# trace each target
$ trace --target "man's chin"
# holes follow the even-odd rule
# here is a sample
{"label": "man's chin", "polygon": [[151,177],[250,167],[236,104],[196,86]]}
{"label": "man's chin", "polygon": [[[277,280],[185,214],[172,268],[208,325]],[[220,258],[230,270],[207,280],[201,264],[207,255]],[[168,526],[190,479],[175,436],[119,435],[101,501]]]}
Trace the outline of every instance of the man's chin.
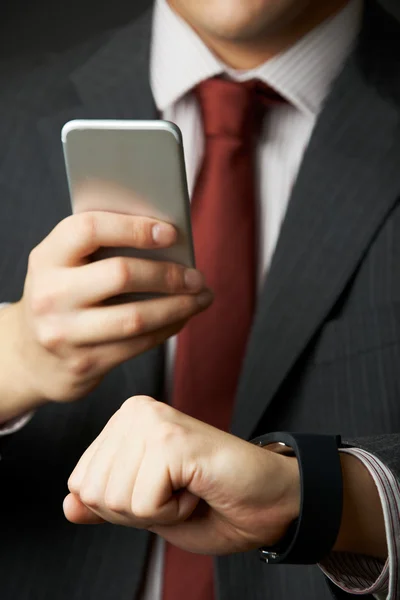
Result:
{"label": "man's chin", "polygon": [[303,11],[311,0],[201,0],[168,0],[170,6],[194,28],[201,36],[232,44],[257,43],[264,39],[277,34],[283,27],[283,29]]}

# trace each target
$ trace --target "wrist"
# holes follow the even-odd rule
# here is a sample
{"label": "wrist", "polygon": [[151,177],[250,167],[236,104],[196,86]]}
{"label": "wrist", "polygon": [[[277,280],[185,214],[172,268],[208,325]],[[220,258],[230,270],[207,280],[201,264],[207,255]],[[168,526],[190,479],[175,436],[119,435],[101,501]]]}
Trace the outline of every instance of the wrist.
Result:
{"label": "wrist", "polygon": [[278,455],[277,457],[281,464],[280,472],[284,475],[284,491],[280,505],[282,522],[287,530],[299,516],[301,501],[301,495],[300,472],[297,458]]}
{"label": "wrist", "polygon": [[36,409],[46,402],[39,392],[35,389],[31,381],[31,377],[25,365],[24,353],[21,349],[24,345],[19,313],[21,308],[19,302],[2,308],[0,314],[0,424],[23,415]]}
{"label": "wrist", "polygon": [[[301,503],[301,490],[299,464],[296,458],[285,456],[263,447],[263,451],[273,455],[275,466],[273,473],[272,480],[275,482],[277,494],[274,505],[273,517],[276,527],[273,535],[268,541],[268,545],[274,545],[280,542],[286,535],[293,524],[299,516]],[[260,545],[264,546],[267,540],[261,540]]]}
{"label": "wrist", "polygon": [[[260,548],[261,559],[267,563],[306,564],[316,564],[331,551],[338,536],[342,515],[342,472],[338,448],[341,443],[340,436],[315,434],[280,432],[270,432],[251,441],[261,447],[296,456],[298,463],[301,494],[300,508],[298,517],[287,531],[287,535],[274,544]],[[286,504],[293,507],[293,495],[288,487],[290,501]]]}

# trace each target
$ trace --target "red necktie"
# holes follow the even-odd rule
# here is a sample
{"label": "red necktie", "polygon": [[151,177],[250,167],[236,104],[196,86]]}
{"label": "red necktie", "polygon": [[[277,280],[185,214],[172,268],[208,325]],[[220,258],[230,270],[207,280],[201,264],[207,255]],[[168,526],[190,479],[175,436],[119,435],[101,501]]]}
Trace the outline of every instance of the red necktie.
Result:
{"label": "red necktie", "polygon": [[[192,319],[178,337],[172,404],[177,409],[223,430],[229,429],[236,389],[252,321],[255,302],[257,255],[255,166],[256,137],[259,132],[266,104],[279,101],[279,96],[257,81],[239,83],[221,79],[209,79],[198,86],[195,91],[201,110],[206,143],[204,159],[192,200],[192,220],[197,267],[204,273],[208,285],[215,294],[214,304],[202,314]],[[212,557],[192,554],[167,544],[166,549],[163,600],[213,600],[214,594]]]}

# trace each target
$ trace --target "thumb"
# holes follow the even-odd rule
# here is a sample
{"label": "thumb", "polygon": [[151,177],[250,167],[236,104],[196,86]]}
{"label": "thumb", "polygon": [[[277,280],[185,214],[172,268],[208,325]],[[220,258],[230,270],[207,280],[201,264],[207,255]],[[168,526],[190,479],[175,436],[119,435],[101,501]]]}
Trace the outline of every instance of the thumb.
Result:
{"label": "thumb", "polygon": [[70,523],[81,524],[100,524],[106,522],[92,511],[88,508],[82,503],[77,495],[73,494],[69,494],[65,499],[63,504],[63,508],[65,516]]}

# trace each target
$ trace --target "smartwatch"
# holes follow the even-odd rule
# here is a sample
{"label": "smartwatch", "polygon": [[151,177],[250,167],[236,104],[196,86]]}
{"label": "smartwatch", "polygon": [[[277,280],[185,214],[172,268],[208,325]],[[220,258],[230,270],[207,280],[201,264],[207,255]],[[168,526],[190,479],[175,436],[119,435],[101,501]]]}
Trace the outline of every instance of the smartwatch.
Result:
{"label": "smartwatch", "polygon": [[252,439],[252,443],[269,450],[297,458],[299,465],[301,493],[300,516],[292,523],[283,539],[274,546],[260,548],[260,559],[269,564],[317,564],[330,553],[336,541],[341,523],[343,503],[343,489],[342,472],[339,451],[341,444],[341,436],[280,432],[275,432]]}

